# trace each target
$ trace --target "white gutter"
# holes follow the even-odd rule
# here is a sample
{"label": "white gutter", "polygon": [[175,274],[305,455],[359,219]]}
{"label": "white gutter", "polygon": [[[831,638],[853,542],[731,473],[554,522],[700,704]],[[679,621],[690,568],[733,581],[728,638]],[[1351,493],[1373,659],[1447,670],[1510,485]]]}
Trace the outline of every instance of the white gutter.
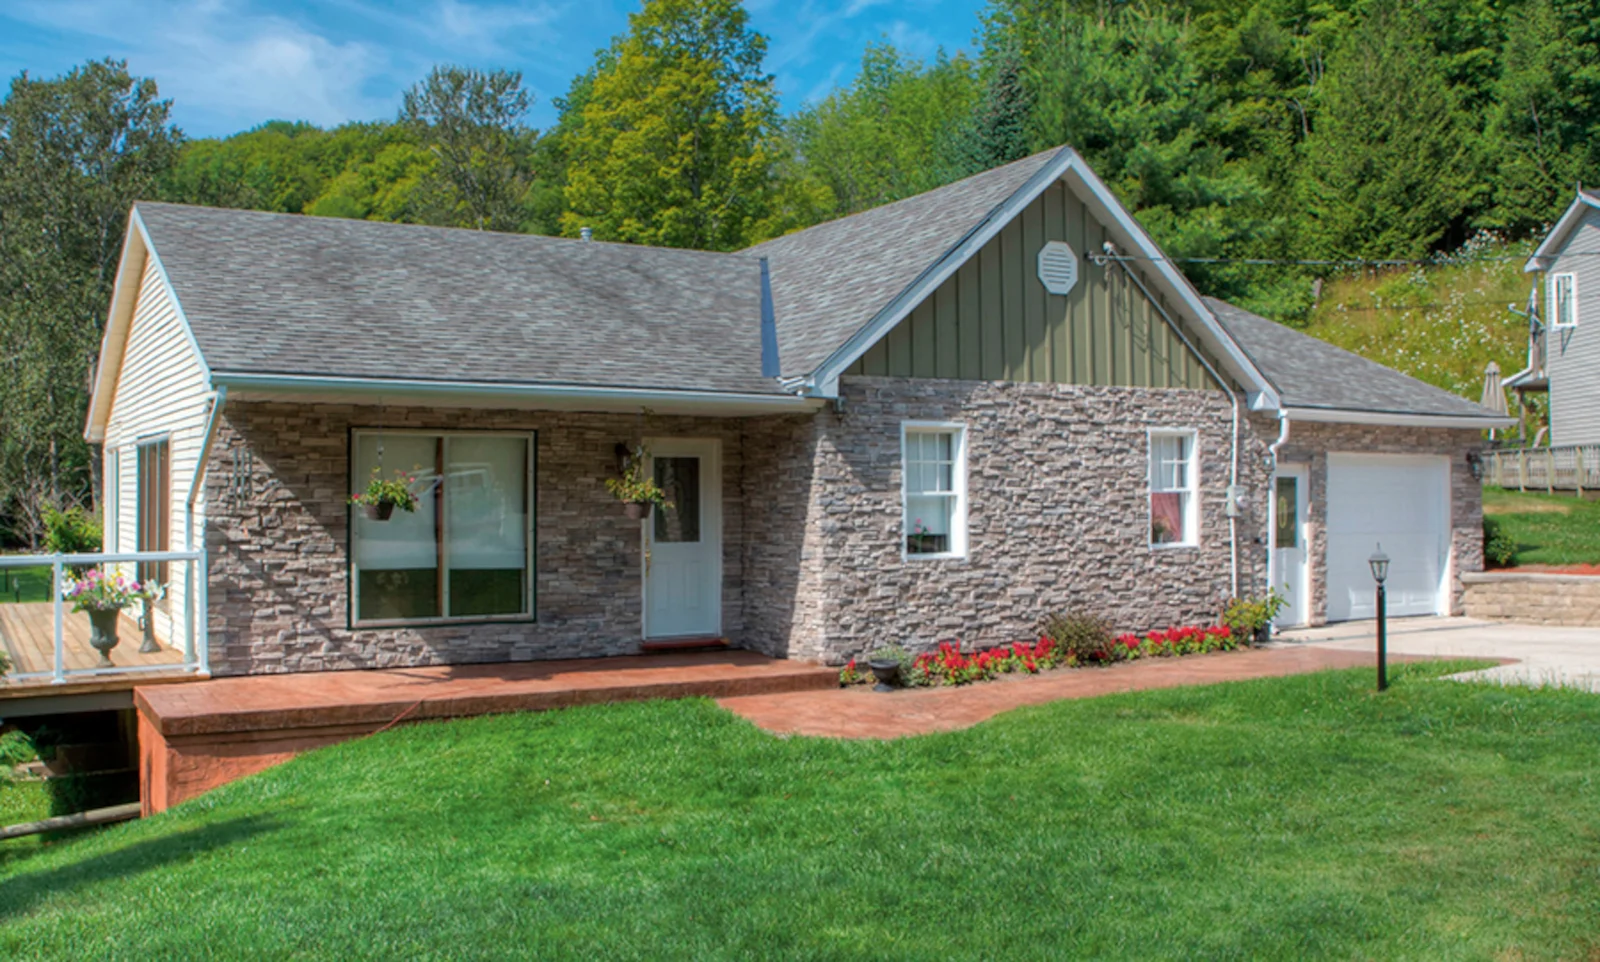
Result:
{"label": "white gutter", "polygon": [[221,414],[227,399],[228,387],[220,386],[212,395],[201,445],[185,505],[185,543],[188,551],[200,553],[194,564],[194,578],[185,593],[188,621],[188,636],[192,645],[197,671],[203,677],[209,677],[208,587],[209,575],[205,546],[195,544],[195,518],[196,504],[205,480],[211,451],[220,426]]}
{"label": "white gutter", "polygon": [[1280,411],[1283,416],[1306,422],[1359,424],[1363,425],[1454,428],[1488,430],[1513,426],[1517,422],[1508,416],[1437,415],[1309,407],[1285,407]]}
{"label": "white gutter", "polygon": [[283,374],[264,374],[218,371],[212,374],[212,384],[240,393],[291,396],[325,394],[394,399],[407,397],[441,401],[455,400],[481,406],[487,403],[506,403],[574,409],[602,409],[633,410],[644,406],[670,414],[672,408],[695,408],[714,413],[720,409],[753,413],[815,410],[823,405],[823,400],[790,395],[679,389],[606,387],[579,385],[528,384]]}

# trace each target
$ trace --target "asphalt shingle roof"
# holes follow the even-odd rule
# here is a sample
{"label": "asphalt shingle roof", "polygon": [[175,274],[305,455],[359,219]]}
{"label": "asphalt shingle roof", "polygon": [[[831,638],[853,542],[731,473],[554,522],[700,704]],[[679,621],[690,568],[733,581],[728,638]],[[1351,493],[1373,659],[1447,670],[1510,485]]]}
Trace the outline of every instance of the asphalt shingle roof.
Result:
{"label": "asphalt shingle roof", "polygon": [[759,261],[752,257],[475,231],[141,202],[137,208],[207,363],[216,371],[529,384],[536,383],[781,393],[774,380],[761,377]]}
{"label": "asphalt shingle roof", "polygon": [[1060,154],[1060,149],[1041,153],[922,194],[790,234],[748,249],[745,254],[768,257],[779,338],[779,358],[783,375],[809,374],[933,265],[980,225],[1045,165]]}
{"label": "asphalt shingle roof", "polygon": [[1493,417],[1499,416],[1476,403],[1215,298],[1206,297],[1204,301],[1233,338],[1277,389],[1285,406],[1385,413]]}

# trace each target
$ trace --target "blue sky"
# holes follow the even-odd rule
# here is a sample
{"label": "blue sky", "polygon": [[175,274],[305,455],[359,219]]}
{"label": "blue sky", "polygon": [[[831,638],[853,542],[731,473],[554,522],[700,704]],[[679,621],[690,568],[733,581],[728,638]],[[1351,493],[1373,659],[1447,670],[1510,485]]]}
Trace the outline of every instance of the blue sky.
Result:
{"label": "blue sky", "polygon": [[[520,69],[537,98],[530,122],[542,128],[555,119],[551,98],[564,93],[572,77],[590,65],[593,52],[626,28],[626,16],[639,5],[627,0],[277,0],[0,0],[0,68],[7,80],[26,68],[33,76],[54,76],[90,58],[125,58],[134,74],[155,77],[164,96],[174,99],[174,120],[192,136],[225,135],[273,119],[305,119],[326,126],[349,120],[389,118],[395,113],[401,91],[439,62]],[[942,45],[947,51],[971,50],[981,0],[747,0],[754,27],[769,37],[767,68],[774,75],[787,112],[852,79],[864,46],[885,37],[906,52],[927,59]]]}

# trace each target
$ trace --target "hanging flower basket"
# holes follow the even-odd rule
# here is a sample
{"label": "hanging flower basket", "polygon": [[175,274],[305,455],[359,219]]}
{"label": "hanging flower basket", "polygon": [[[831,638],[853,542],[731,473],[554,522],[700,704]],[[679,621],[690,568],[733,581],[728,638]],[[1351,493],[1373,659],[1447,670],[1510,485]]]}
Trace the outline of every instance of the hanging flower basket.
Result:
{"label": "hanging flower basket", "polygon": [[366,490],[350,498],[348,503],[362,508],[370,521],[388,521],[397,507],[409,513],[415,511],[418,506],[418,498],[409,487],[417,482],[415,476],[396,471],[394,479],[387,480],[380,478],[380,468],[374,468]]}
{"label": "hanging flower basket", "polygon": [[605,484],[609,492],[622,503],[625,516],[632,520],[639,521],[649,516],[652,507],[671,508],[672,504],[652,477],[646,475],[644,467],[648,452],[641,443],[622,459],[621,473],[619,477],[605,479]]}

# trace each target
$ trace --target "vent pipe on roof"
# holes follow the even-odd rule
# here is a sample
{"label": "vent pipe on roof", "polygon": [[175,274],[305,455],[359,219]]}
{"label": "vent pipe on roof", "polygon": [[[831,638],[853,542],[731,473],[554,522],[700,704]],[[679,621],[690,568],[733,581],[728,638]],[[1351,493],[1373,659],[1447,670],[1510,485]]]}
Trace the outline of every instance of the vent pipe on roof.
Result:
{"label": "vent pipe on roof", "polygon": [[593,233],[592,228],[585,226],[580,228],[580,239],[585,242],[592,241],[593,237]]}

